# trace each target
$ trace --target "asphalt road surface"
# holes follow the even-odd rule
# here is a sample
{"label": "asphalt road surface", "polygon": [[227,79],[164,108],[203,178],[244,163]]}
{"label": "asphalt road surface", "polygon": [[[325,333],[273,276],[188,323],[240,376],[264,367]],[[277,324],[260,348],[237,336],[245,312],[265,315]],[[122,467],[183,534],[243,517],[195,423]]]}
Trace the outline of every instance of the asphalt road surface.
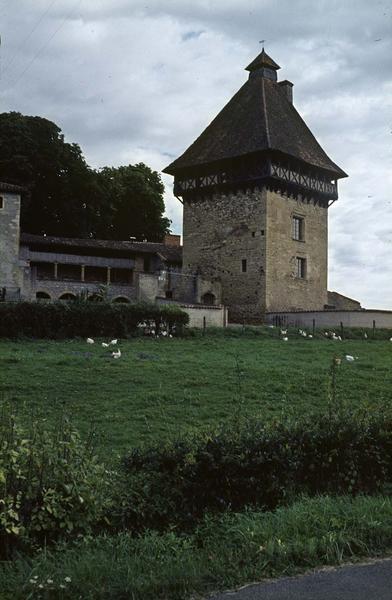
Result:
{"label": "asphalt road surface", "polygon": [[316,571],[299,577],[290,577],[247,586],[236,591],[225,592],[211,596],[208,600],[392,600],[392,559],[387,559],[364,565],[348,566],[332,569]]}

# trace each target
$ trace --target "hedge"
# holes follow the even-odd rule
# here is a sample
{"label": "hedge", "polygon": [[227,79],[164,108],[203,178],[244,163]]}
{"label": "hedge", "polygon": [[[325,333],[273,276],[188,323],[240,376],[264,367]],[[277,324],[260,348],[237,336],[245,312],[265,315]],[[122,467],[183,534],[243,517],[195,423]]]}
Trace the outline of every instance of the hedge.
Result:
{"label": "hedge", "polygon": [[100,336],[126,337],[130,335],[134,335],[143,324],[151,328],[157,333],[164,329],[170,333],[178,333],[188,323],[189,317],[185,312],[173,305],[160,305],[144,303],[126,304],[113,304],[105,302],[95,303],[74,301],[67,303],[62,302],[46,303],[32,302],[0,303],[0,337],[12,338],[25,337],[59,339],[64,338]]}
{"label": "hedge", "polygon": [[172,525],[187,529],[206,513],[218,513],[228,510],[239,511],[246,507],[268,510],[290,502],[300,494],[374,494],[392,487],[392,417],[375,417],[360,419],[348,414],[318,417],[298,423],[268,426],[255,422],[246,422],[242,426],[232,425],[210,435],[188,437],[168,444],[133,450],[122,462],[123,481],[122,498],[119,503],[123,507],[117,516],[121,522],[120,526],[135,529],[153,528],[162,529]]}

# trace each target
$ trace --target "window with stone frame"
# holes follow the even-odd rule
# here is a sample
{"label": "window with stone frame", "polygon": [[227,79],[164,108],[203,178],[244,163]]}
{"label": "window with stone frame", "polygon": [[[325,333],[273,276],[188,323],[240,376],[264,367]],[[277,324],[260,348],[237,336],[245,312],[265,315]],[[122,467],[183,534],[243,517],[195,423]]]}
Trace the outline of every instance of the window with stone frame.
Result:
{"label": "window with stone frame", "polygon": [[295,275],[297,278],[304,279],[306,278],[306,259],[302,257],[296,257],[295,260]]}
{"label": "window with stone frame", "polygon": [[304,219],[305,218],[294,215],[292,219],[292,238],[297,241],[304,241]]}

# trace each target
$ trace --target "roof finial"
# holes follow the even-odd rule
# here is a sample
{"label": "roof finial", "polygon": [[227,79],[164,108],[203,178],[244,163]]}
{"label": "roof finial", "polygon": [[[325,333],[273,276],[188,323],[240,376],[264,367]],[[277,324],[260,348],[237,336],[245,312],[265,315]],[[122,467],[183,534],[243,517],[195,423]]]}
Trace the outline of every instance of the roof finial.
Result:
{"label": "roof finial", "polygon": [[261,44],[262,44],[262,50],[264,50],[264,45],[266,41],[265,39],[262,40],[258,42]]}

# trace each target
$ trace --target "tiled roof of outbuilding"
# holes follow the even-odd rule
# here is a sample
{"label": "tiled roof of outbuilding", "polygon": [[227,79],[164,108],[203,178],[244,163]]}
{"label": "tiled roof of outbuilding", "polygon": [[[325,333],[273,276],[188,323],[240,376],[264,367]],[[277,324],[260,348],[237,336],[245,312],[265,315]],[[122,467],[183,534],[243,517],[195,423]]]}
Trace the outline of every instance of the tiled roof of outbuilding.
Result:
{"label": "tiled roof of outbuilding", "polygon": [[25,188],[21,186],[12,184],[5,182],[0,182],[0,192],[6,192],[17,193],[19,194],[26,190],[25,189]]}
{"label": "tiled roof of outbuilding", "polygon": [[[251,62],[252,71],[248,80],[233,97],[190,147],[163,171],[173,175],[182,170],[263,151],[272,151],[279,152],[304,162],[310,165],[327,171],[337,178],[346,177],[346,173],[341,169],[328,157],[278,83],[259,74],[256,69],[262,69],[262,64],[253,67]],[[260,56],[252,62],[257,62]]]}
{"label": "tiled roof of outbuilding", "polygon": [[22,233],[20,240],[22,244],[67,249],[67,248],[80,249],[84,254],[88,255],[88,251],[94,249],[95,251],[98,249],[128,252],[131,254],[158,254],[166,261],[176,263],[182,263],[182,247],[168,246],[162,243],[142,242],[107,240],[72,238],[67,238],[51,236],[43,236],[32,234]]}

